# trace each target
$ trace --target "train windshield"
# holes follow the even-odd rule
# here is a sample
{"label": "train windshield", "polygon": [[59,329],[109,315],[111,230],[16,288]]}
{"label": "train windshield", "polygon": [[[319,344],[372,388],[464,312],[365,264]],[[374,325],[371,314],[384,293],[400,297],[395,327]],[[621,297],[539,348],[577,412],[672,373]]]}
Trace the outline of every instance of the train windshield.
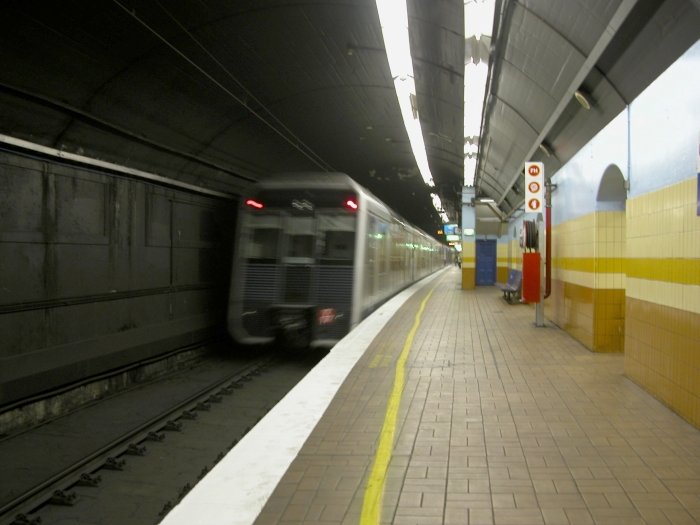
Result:
{"label": "train windshield", "polygon": [[347,213],[333,213],[329,212],[319,217],[318,223],[320,248],[318,257],[326,264],[346,264],[351,265],[354,257],[355,247],[355,216]]}
{"label": "train windshield", "polygon": [[302,263],[309,262],[315,258],[316,253],[315,244],[316,228],[314,216],[286,216],[284,232],[286,236],[286,249],[282,250],[286,262],[298,262]]}
{"label": "train windshield", "polygon": [[246,257],[261,262],[274,262],[279,258],[278,249],[282,235],[282,219],[281,214],[273,212],[266,211],[253,213],[248,218],[248,231],[246,247]]}
{"label": "train windshield", "polygon": [[333,190],[263,190],[256,197],[256,202],[262,203],[264,207],[250,210],[246,218],[248,236],[247,234],[246,258],[261,263],[314,264],[320,261],[324,264],[352,264],[355,247],[356,214],[354,209],[347,206],[348,199],[356,203],[356,196],[353,192]]}

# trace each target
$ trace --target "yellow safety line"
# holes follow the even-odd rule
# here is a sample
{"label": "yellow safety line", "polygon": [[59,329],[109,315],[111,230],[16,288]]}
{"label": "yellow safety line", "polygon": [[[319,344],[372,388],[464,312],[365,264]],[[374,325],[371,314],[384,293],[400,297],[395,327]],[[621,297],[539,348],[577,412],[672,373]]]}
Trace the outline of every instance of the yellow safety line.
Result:
{"label": "yellow safety line", "polygon": [[412,327],[407,336],[401,353],[397,361],[393,386],[388,402],[383,425],[373,465],[364,494],[363,506],[360,521],[360,525],[376,525],[380,523],[381,513],[381,504],[389,462],[391,458],[398,411],[404,386],[405,364],[411,349],[414,337],[420,323],[422,313],[434,289],[432,289],[421,303],[417,313]]}

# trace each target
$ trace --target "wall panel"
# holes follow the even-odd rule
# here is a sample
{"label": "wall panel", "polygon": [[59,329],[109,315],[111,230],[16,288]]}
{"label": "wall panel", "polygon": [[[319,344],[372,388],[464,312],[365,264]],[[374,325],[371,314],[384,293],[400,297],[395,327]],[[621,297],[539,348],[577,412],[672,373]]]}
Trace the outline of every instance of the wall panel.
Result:
{"label": "wall panel", "polygon": [[643,386],[696,425],[700,426],[700,302],[700,218],[696,213],[696,177],[631,199],[628,206],[628,257],[626,261],[627,302],[625,315],[627,319],[625,369],[628,376]]}
{"label": "wall panel", "polygon": [[89,169],[23,157],[18,154],[0,153],[0,333],[0,406],[25,395],[82,379],[85,375],[128,364],[132,358],[146,358],[223,332],[235,221],[235,202],[176,190]]}

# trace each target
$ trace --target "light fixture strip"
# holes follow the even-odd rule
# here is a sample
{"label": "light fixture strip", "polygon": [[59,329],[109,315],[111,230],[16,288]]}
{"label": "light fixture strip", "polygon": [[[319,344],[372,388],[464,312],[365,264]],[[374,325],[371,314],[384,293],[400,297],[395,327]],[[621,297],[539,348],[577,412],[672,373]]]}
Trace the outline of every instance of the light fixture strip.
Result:
{"label": "light fixture strip", "polygon": [[[419,172],[425,184],[430,187],[435,186],[429,165],[418,113],[417,101],[409,39],[407,7],[405,0],[376,0],[378,13],[391,73],[402,116]],[[436,208],[443,221],[449,222],[446,214],[443,210]]]}
{"label": "light fixture strip", "polygon": [[[482,112],[488,73],[488,61],[484,61],[485,52],[482,51],[486,46],[490,47],[490,38],[492,30],[495,6],[495,0],[464,0],[465,40],[474,45],[464,47],[472,50],[472,55],[465,56],[464,93],[464,129],[465,145],[468,140],[471,147],[468,151],[465,146],[464,169],[464,186],[473,186],[476,174],[477,162],[476,156],[481,129]],[[489,41],[482,41],[482,37],[487,37]]]}

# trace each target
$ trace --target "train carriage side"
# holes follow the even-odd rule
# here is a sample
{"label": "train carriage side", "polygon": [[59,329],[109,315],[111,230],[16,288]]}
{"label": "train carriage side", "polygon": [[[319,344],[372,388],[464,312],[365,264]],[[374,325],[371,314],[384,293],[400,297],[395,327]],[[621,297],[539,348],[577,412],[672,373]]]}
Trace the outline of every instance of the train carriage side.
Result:
{"label": "train carriage side", "polygon": [[423,232],[407,224],[382,203],[366,193],[362,194],[360,211],[361,217],[358,221],[358,248],[356,252],[356,278],[355,303],[353,319],[356,322],[403,288],[443,267],[448,259],[445,246]]}
{"label": "train carriage side", "polygon": [[390,274],[390,258],[389,254],[390,230],[392,215],[389,209],[372,195],[361,188],[360,193],[358,216],[357,245],[355,264],[355,283],[352,328],[392,294],[392,284]]}

